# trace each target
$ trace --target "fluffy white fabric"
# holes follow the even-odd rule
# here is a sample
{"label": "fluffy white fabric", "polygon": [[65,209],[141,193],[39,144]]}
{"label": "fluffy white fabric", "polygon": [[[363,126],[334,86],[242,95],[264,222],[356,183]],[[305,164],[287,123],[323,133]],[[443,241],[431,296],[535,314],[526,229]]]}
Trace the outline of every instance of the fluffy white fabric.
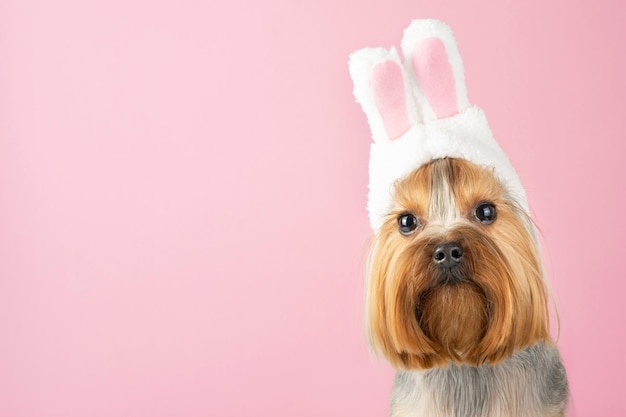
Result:
{"label": "fluffy white fabric", "polygon": [[[371,228],[378,230],[392,207],[392,196],[394,183],[433,159],[448,157],[462,158],[479,165],[493,167],[496,175],[508,189],[510,195],[523,209],[528,210],[525,192],[513,167],[507,157],[493,137],[483,110],[469,104],[465,87],[463,66],[451,29],[443,23],[432,20],[416,20],[405,30],[402,45],[404,57],[404,65],[395,49],[367,48],[354,52],[350,58],[350,73],[354,83],[354,94],[367,116],[374,141],[370,152],[368,209]],[[412,67],[412,53],[420,39],[439,38],[444,43],[454,78],[459,114],[437,120],[415,77]],[[389,60],[397,62],[404,67],[404,86],[406,94],[406,104],[411,124],[411,128],[399,138],[389,138],[371,89],[370,80],[371,71],[376,65]]]}
{"label": "fluffy white fabric", "polygon": [[461,158],[480,165],[494,167],[496,176],[506,185],[512,199],[518,202],[528,212],[525,192],[514,169],[505,154],[494,139],[482,110],[476,107],[470,107],[461,113],[449,118],[435,120],[429,123],[415,125],[403,136],[393,141],[376,142],[371,145],[369,170],[370,176],[368,202],[368,208],[370,223],[373,229],[377,231],[392,207],[392,195],[394,182],[407,176],[410,172],[434,159],[449,157]]}

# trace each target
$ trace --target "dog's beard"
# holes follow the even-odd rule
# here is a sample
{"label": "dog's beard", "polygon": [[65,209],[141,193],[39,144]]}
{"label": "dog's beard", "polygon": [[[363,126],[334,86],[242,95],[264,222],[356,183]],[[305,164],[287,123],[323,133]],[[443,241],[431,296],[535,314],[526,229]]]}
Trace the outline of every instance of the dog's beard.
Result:
{"label": "dog's beard", "polygon": [[[396,185],[394,198],[397,206],[377,235],[371,259],[368,295],[368,316],[372,345],[398,367],[423,369],[455,362],[472,364],[495,363],[509,356],[516,350],[540,340],[549,340],[547,306],[539,259],[529,223],[522,210],[506,198],[506,192],[490,171],[461,160],[446,159],[435,161],[421,168]],[[441,268],[433,263],[433,248],[438,244],[452,241],[459,243],[465,253],[458,267]],[[484,200],[493,202],[498,209],[498,219],[492,224],[481,224],[471,217],[472,208]],[[399,234],[398,216],[407,212],[414,213],[419,219],[419,228],[412,234]]]}
{"label": "dog's beard", "polygon": [[446,351],[464,358],[479,342],[485,333],[489,317],[488,302],[483,291],[473,283],[464,282],[462,283],[446,283],[427,290],[419,296],[416,312],[416,317],[421,328],[426,336],[441,346]]}

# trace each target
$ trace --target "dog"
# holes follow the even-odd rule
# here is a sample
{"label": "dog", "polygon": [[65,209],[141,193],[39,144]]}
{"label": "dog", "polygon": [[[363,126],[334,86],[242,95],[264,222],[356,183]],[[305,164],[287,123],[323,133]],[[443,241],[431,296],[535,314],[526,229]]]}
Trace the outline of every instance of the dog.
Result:
{"label": "dog", "polygon": [[548,297],[535,227],[530,217],[525,192],[509,160],[493,138],[482,111],[467,101],[461,61],[451,30],[442,22],[417,20],[405,32],[403,41],[404,63],[393,48],[390,52],[381,48],[360,50],[351,56],[350,69],[355,85],[355,96],[367,114],[374,139],[370,156],[370,186],[368,206],[374,237],[369,260],[366,309],[368,336],[373,350],[386,358],[397,370],[389,409],[391,417],[563,417],[568,399],[567,375],[557,348],[549,333]]}
{"label": "dog", "polygon": [[507,191],[489,170],[461,159],[447,158],[436,160],[416,170],[395,186],[394,207],[376,237],[370,267],[368,294],[369,325],[373,344],[399,369],[393,390],[391,416],[529,416],[562,416],[567,394],[567,379],[559,354],[549,337],[547,302],[538,247],[533,236],[532,224],[523,210],[507,197]]}

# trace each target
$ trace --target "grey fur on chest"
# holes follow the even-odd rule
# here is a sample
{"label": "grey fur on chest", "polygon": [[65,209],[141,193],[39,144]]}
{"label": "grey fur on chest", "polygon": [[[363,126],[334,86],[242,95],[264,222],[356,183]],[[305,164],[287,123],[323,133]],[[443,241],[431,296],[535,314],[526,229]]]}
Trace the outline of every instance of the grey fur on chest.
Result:
{"label": "grey fur on chest", "polygon": [[514,354],[511,358],[495,365],[485,365],[478,367],[455,365],[423,371],[399,371],[396,376],[392,397],[391,410],[391,417],[409,416],[430,417],[498,417],[503,416],[528,417],[559,416],[563,415],[568,393],[567,377],[557,349],[540,342]]}

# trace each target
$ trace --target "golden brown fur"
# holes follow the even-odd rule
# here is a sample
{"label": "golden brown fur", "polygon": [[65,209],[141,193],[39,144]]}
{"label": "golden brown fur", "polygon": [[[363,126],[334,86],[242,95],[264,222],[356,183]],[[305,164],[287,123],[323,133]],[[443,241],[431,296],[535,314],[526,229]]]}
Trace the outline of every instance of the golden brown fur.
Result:
{"label": "golden brown fur", "polygon": [[[492,364],[511,356],[513,352],[541,340],[549,341],[547,303],[540,262],[531,223],[524,211],[506,196],[506,191],[490,170],[463,160],[447,158],[434,161],[416,170],[394,186],[394,206],[376,237],[372,249],[368,293],[369,332],[373,346],[397,367],[407,369],[424,369],[453,362],[479,365],[487,362]],[[464,250],[463,265],[459,267],[463,282],[451,283],[441,279],[432,259],[433,248],[438,244],[451,241],[459,242]],[[490,201],[497,207],[497,220],[492,224],[482,224],[474,218],[473,211],[477,203]],[[398,216],[406,212],[414,213],[421,223],[413,235],[405,236],[398,232]]]}

